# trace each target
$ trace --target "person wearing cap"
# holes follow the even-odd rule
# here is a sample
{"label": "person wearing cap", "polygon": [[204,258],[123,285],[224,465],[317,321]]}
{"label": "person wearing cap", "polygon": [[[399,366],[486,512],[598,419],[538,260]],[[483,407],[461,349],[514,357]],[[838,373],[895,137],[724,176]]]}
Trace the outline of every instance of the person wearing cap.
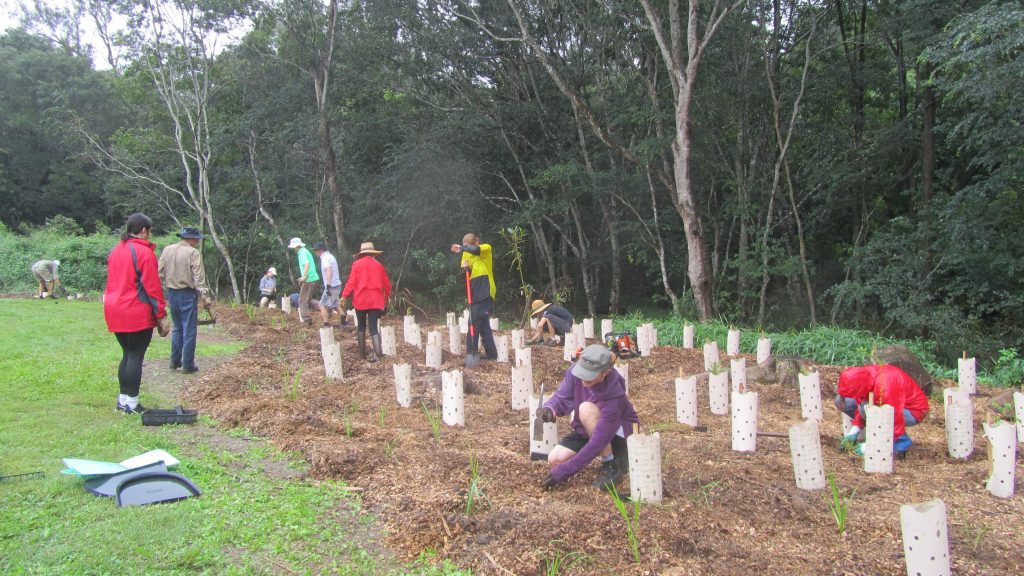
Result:
{"label": "person wearing cap", "polygon": [[164,248],[159,257],[159,273],[160,279],[167,292],[167,300],[173,324],[171,335],[170,369],[181,368],[183,373],[193,373],[198,371],[195,361],[195,353],[198,324],[198,312],[200,304],[208,310],[210,306],[210,297],[205,274],[198,246],[204,235],[195,227],[184,227],[177,235],[181,240]]}
{"label": "person wearing cap", "polygon": [[906,432],[906,428],[920,423],[930,411],[928,398],[914,379],[900,368],[893,365],[868,365],[848,368],[840,373],[835,401],[836,408],[853,419],[852,427],[844,437],[844,444],[854,445],[857,453],[862,455],[863,445],[857,444],[861,431],[866,425],[866,414],[865,405],[871,400],[876,407],[885,404],[893,407],[893,451],[896,458],[904,458],[913,442]]}
{"label": "person wearing cap", "polygon": [[269,267],[265,274],[260,280],[259,288],[261,294],[260,307],[266,307],[273,304],[276,299],[277,273],[275,267]]}
{"label": "person wearing cap", "polygon": [[166,305],[160,282],[157,259],[154,253],[155,245],[150,241],[152,222],[145,214],[135,213],[126,218],[125,231],[107,257],[107,278],[103,296],[104,318],[109,331],[113,333],[122,350],[122,355],[117,372],[119,392],[115,410],[123,414],[138,414],[146,410],[139,401],[143,363],[155,327],[161,337],[166,337],[169,330],[166,321]]}
{"label": "person wearing cap", "polygon": [[57,298],[56,291],[59,285],[58,268],[60,264],[60,260],[39,260],[32,264],[31,271],[38,283],[38,289],[36,297],[42,299],[48,295],[52,298]]}
{"label": "person wearing cap", "polygon": [[538,317],[537,326],[531,339],[526,341],[527,344],[535,344],[545,342],[549,342],[553,344],[558,344],[567,332],[571,331],[574,320],[570,312],[563,307],[549,303],[545,303],[541,300],[534,300],[531,305],[531,317]]}
{"label": "person wearing cap", "polygon": [[584,468],[596,457],[603,459],[601,469],[593,485],[602,489],[616,484],[628,469],[628,458],[626,439],[633,431],[633,425],[639,425],[639,417],[627,396],[623,378],[613,367],[613,358],[610,350],[602,344],[593,344],[584,348],[579,358],[568,370],[555,394],[537,410],[537,416],[545,422],[555,422],[557,417],[572,414],[572,432],[563,438],[549,453],[548,460],[551,468],[541,484],[546,489],[563,482]]}
{"label": "person wearing cap", "polygon": [[320,278],[317,272],[315,261],[313,256],[299,237],[293,237],[289,243],[289,249],[296,249],[299,271],[298,283],[300,287],[298,311],[299,321],[307,324],[311,321],[310,314],[310,304],[315,284]]}
{"label": "person wearing cap", "polygon": [[348,278],[341,296],[342,307],[349,297],[356,312],[357,324],[357,340],[360,354],[366,358],[366,343],[365,336],[368,326],[373,349],[369,362],[378,362],[383,355],[378,323],[391,293],[391,284],[385,269],[376,257],[383,252],[376,249],[372,242],[362,242],[359,253],[354,255]]}
{"label": "person wearing cap", "polygon": [[468,272],[470,284],[470,313],[474,329],[467,332],[467,354],[476,354],[481,339],[486,352],[484,359],[493,360],[497,359],[497,351],[490,325],[490,317],[496,292],[496,288],[493,275],[492,248],[490,244],[481,243],[478,236],[472,232],[464,236],[462,244],[452,244],[450,250],[454,253],[461,253],[461,267],[464,273]]}
{"label": "person wearing cap", "polygon": [[[339,267],[335,256],[331,254],[325,242],[316,242],[314,246],[314,251],[320,260],[321,270],[323,276],[324,290],[319,302],[320,306],[320,313],[324,327],[329,326],[331,312],[339,308],[342,286],[340,278]],[[341,322],[343,326],[346,319],[342,316]]]}

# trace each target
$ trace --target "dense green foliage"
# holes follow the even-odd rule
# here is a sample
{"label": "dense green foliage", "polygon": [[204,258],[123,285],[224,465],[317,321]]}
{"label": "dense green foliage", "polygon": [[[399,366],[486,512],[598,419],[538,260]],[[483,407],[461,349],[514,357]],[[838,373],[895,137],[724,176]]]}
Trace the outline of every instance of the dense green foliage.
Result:
{"label": "dense green foliage", "polygon": [[[496,245],[499,317],[517,317],[526,301],[500,231],[517,226],[525,231],[523,274],[533,296],[561,300],[578,314],[641,310],[696,317],[673,151],[678,101],[647,10],[634,1],[397,2],[376,0],[339,4],[332,40],[326,3],[306,0],[242,0],[200,14],[185,0],[164,0],[168,11],[188,15],[194,38],[210,38],[225,28],[243,32],[214,55],[173,35],[156,41],[147,25],[149,3],[119,2],[111,6],[132,18],[135,27],[95,57],[73,37],[82,13],[56,11],[0,38],[0,221],[21,234],[62,213],[87,231],[119,227],[128,212],[144,210],[167,232],[183,222],[218,231],[221,247],[207,241],[207,267],[224,293],[237,281],[241,299],[251,299],[265,266],[294,269],[283,243],[293,235],[352,248],[367,239],[377,243],[405,307],[446,310],[461,302],[457,264],[445,248],[472,230]],[[1022,350],[1024,183],[1024,97],[1024,10],[1014,1],[747,0],[726,15],[702,51],[690,113],[689,172],[712,284],[714,313],[725,322],[784,330],[830,324],[880,332],[884,337],[935,341],[937,356],[947,362],[967,349],[992,364],[1003,350]],[[669,4],[687,16],[686,0],[648,2],[668,36]],[[704,35],[713,2],[693,0]],[[181,80],[161,85],[160,72]]]}

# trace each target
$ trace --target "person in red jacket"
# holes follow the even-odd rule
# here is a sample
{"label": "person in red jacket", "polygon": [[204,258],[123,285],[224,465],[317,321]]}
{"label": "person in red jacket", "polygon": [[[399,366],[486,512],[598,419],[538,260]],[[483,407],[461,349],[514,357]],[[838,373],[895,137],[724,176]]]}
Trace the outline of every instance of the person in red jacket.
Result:
{"label": "person in red jacket", "polygon": [[119,393],[116,410],[125,414],[141,413],[146,409],[138,402],[144,357],[155,326],[162,338],[168,335],[165,302],[158,273],[157,259],[154,253],[154,244],[149,241],[152,227],[152,221],[142,213],[134,213],[127,218],[125,233],[107,257],[108,278],[103,298],[105,318],[109,331],[113,333],[122,349],[122,358],[118,367]]}
{"label": "person in red jacket", "polygon": [[383,312],[388,298],[391,293],[391,284],[384,267],[375,257],[383,251],[376,250],[372,242],[363,242],[359,253],[353,255],[354,260],[345,286],[341,294],[340,309],[344,311],[346,300],[351,296],[357,319],[357,338],[360,354],[366,357],[366,344],[365,335],[368,324],[371,337],[373,350],[369,362],[377,362],[382,355],[382,346],[378,326],[379,319]]}
{"label": "person in red jacket", "polygon": [[903,457],[912,444],[905,428],[920,423],[926,416],[929,410],[928,398],[914,379],[898,367],[891,365],[870,365],[866,366],[846,368],[840,375],[835,403],[838,409],[853,418],[853,427],[845,437],[846,441],[855,443],[861,430],[865,425],[865,412],[864,407],[871,393],[873,405],[891,405],[894,410],[894,452],[897,457]]}

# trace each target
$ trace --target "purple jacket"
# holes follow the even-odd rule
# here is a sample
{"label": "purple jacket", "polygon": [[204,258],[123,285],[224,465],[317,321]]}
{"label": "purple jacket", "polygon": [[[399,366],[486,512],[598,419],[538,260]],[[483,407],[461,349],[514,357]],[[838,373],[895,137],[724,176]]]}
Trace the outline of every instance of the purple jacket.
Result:
{"label": "purple jacket", "polygon": [[552,468],[550,473],[557,482],[562,482],[586,466],[609,444],[621,426],[626,437],[632,433],[633,424],[639,424],[638,415],[625,393],[624,380],[616,369],[610,370],[603,381],[590,388],[585,387],[580,379],[572,375],[570,367],[557,391],[543,406],[553,410],[556,415],[561,416],[576,410],[571,424],[573,429],[582,436],[587,437],[587,432],[579,418],[579,405],[584,402],[591,402],[597,405],[600,411],[600,416],[594,434],[580,451],[567,461]]}

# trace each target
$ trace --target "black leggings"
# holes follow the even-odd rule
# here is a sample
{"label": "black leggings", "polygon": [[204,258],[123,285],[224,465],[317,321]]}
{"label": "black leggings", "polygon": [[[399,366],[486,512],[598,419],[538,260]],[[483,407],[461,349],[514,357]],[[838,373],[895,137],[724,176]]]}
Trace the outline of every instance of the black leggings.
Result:
{"label": "black leggings", "polygon": [[371,335],[378,335],[378,324],[382,311],[381,309],[374,309],[362,310],[356,309],[357,327],[357,333],[365,335],[367,324],[369,324],[369,331]]}
{"label": "black leggings", "polygon": [[152,338],[153,328],[132,332],[116,332],[115,336],[122,349],[123,353],[118,369],[119,393],[132,397],[137,397],[139,393],[142,375],[142,368],[144,357]]}

